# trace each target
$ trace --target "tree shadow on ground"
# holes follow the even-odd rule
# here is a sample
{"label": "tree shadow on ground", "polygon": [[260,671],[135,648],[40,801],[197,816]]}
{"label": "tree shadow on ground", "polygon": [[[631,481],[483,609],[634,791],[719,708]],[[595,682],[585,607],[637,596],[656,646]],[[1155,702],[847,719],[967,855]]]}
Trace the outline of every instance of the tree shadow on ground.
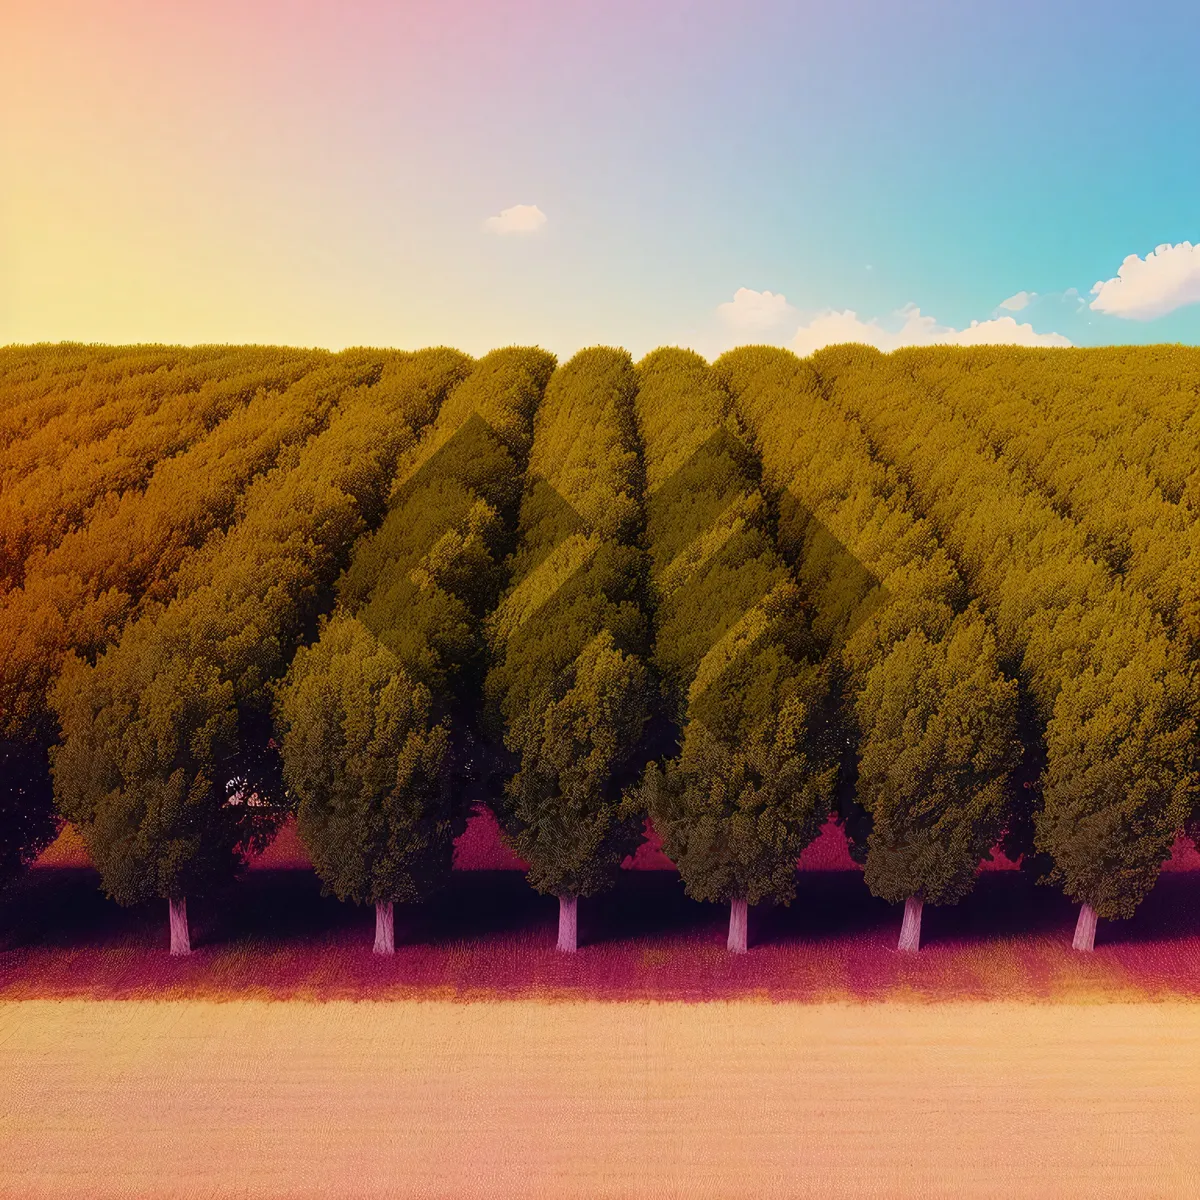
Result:
{"label": "tree shadow on ground", "polygon": [[[103,895],[93,868],[37,867],[15,882],[0,899],[0,952],[40,948],[65,951],[167,946],[167,914],[162,900],[124,909]],[[281,947],[354,942],[371,936],[373,910],[321,895],[320,882],[310,869],[272,868],[252,871],[221,892],[188,902],[194,947],[251,943]],[[428,946],[516,939],[553,939],[557,920],[556,898],[535,893],[519,870],[456,871],[446,889],[423,905],[397,907],[397,936],[407,944]],[[626,870],[611,891],[579,902],[580,946],[640,942],[723,941],[728,923],[728,906],[690,900],[675,872]],[[898,934],[901,908],[871,896],[859,872],[850,870],[808,870],[797,873],[797,895],[789,907],[756,906],[751,913],[750,944],[785,946],[847,939],[892,942]],[[1071,935],[1078,907],[1053,887],[1040,886],[1023,871],[999,871],[982,874],[974,891],[956,906],[926,906],[923,922],[923,945],[982,945],[992,940]],[[1097,945],[1135,947],[1200,936],[1200,871],[1165,872],[1131,921],[1101,921]]]}

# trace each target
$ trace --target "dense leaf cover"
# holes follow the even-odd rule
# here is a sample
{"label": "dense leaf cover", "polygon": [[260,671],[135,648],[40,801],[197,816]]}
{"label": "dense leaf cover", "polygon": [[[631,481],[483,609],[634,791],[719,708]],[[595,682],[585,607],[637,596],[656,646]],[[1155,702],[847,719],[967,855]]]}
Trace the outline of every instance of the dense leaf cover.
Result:
{"label": "dense leaf cover", "polygon": [[954,903],[971,890],[978,866],[1000,839],[1008,813],[1005,784],[1021,753],[1016,734],[1017,685],[999,671],[994,633],[928,522],[915,515],[907,489],[896,473],[873,458],[862,432],[825,399],[809,366],[784,351],[749,347],[726,355],[716,363],[762,453],[766,483],[777,497],[780,545],[816,605],[818,634],[840,654],[845,708],[857,753],[857,797],[873,818],[864,856],[866,881],[874,893],[894,902],[914,895],[935,903]]}
{"label": "dense leaf cover", "polygon": [[776,550],[753,456],[727,421],[728,395],[716,374],[701,357],[686,351],[658,350],[639,363],[637,411],[645,447],[647,486],[647,541],[651,557],[655,632],[654,662],[662,678],[666,707],[682,731],[679,755],[650,768],[642,788],[666,852],[679,867],[687,892],[698,899],[790,902],[795,890],[795,862],[828,816],[836,769],[828,736],[830,671],[814,637],[806,597]]}
{"label": "dense leaf cover", "polygon": [[997,457],[980,432],[916,379],[915,351],[889,358],[857,346],[821,351],[810,360],[821,390],[859,424],[879,455],[897,466],[926,514],[956,556],[972,590],[993,612],[1002,660],[1017,665],[1044,725],[1046,765],[1041,777],[1042,806],[1036,815],[1036,846],[1054,859],[1050,877],[1103,917],[1129,916],[1154,882],[1195,800],[1195,740],[1199,700],[1182,645],[1169,635],[1145,594],[1095,559],[1078,524],[1051,504],[1032,481]]}
{"label": "dense leaf cover", "polygon": [[537,418],[509,588],[488,624],[493,663],[485,684],[491,740],[503,744],[508,771],[493,801],[498,819],[514,851],[529,864],[529,880],[537,890],[565,897],[587,897],[611,885],[620,864],[640,842],[644,812],[622,794],[639,764],[636,758],[653,703],[647,663],[646,560],[638,542],[643,528],[642,473],[634,415],[637,379],[627,352],[600,348],[580,352],[553,375]]}
{"label": "dense leaf cover", "polygon": [[805,360],[765,346],[732,351],[711,366],[689,351],[659,350],[635,366],[623,350],[588,349],[558,369],[543,351],[504,349],[475,362],[456,352],[62,345],[0,347],[0,883],[33,859],[65,817],[79,826],[108,892],[123,902],[208,889],[228,877],[285,808],[271,733],[281,734],[290,799],[326,886],[353,900],[420,898],[444,877],[468,797],[486,775],[502,829],[541,891],[585,896],[609,885],[649,813],[694,897],[788,900],[796,858],[835,802],[877,895],[951,903],[965,895],[995,842],[1103,917],[1129,916],[1152,886],[1178,832],[1196,819],[1200,625],[1200,354],[1179,346],[1082,350],[829,348]]}
{"label": "dense leaf cover", "polygon": [[555,361],[542,351],[512,348],[486,355],[450,395],[425,437],[399,459],[387,517],[377,531],[360,539],[349,567],[338,584],[338,604],[314,645],[300,649],[278,694],[277,723],[282,741],[284,778],[298,802],[298,828],[322,884],[340,898],[370,903],[424,900],[450,876],[454,839],[465,828],[464,778],[472,693],[479,689],[483,654],[482,619],[495,604],[521,492],[535,411]]}
{"label": "dense leaf cover", "polygon": [[[55,792],[62,814],[80,829],[107,892],[123,904],[157,895],[172,899],[209,890],[232,873],[243,856],[263,837],[276,809],[252,804],[267,786],[256,770],[262,719],[269,714],[272,682],[285,672],[299,642],[326,604],[356,537],[382,518],[387,490],[398,457],[430,419],[447,387],[461,375],[462,356],[450,351],[425,351],[413,356],[348,355],[368,376],[361,385],[344,391],[327,429],[247,489],[240,521],[213,535],[181,571],[175,598],[164,608],[139,617],[92,665],[76,657],[67,663],[51,696],[63,736],[52,752]],[[228,783],[236,778],[245,781],[231,796]]]}

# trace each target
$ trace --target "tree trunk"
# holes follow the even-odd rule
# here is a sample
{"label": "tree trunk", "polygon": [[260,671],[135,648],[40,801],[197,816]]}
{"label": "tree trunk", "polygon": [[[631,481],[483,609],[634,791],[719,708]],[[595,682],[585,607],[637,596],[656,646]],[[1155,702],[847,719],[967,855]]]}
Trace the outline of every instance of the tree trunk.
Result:
{"label": "tree trunk", "polygon": [[556,950],[573,954],[577,949],[577,897],[571,896],[560,896],[558,938]]}
{"label": "tree trunk", "polygon": [[729,928],[727,946],[730,953],[743,954],[747,952],[748,944],[748,903],[746,899],[735,899],[731,900]]}
{"label": "tree trunk", "polygon": [[169,900],[170,933],[170,956],[185,956],[191,954],[189,926],[186,909],[186,898]]}
{"label": "tree trunk", "polygon": [[921,922],[923,907],[923,899],[918,896],[910,896],[906,901],[900,937],[897,950],[909,952],[918,952],[920,945]]}
{"label": "tree trunk", "polygon": [[1074,950],[1089,952],[1093,951],[1098,918],[1094,909],[1089,904],[1084,903],[1080,910],[1072,945]]}
{"label": "tree trunk", "polygon": [[392,901],[381,901],[376,903],[376,930],[374,948],[374,954],[394,955],[394,906]]}

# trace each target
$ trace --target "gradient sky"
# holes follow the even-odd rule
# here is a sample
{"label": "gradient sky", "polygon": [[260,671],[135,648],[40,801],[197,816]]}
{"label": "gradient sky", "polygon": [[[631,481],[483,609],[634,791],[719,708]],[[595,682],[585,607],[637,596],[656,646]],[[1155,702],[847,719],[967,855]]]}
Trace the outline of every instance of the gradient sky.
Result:
{"label": "gradient sky", "polygon": [[[660,0],[443,0],[424,2],[213,0],[191,6],[147,0],[6,0],[0,57],[0,343],[42,340],[292,343],[324,346],[453,344],[474,354],[508,342],[539,343],[562,355],[591,343],[624,344],[637,355],[661,343],[690,344],[708,354],[744,340],[801,345],[825,328],[929,332],[912,307],[947,331],[1005,316],[1024,340],[1054,332],[1078,344],[1200,340],[1200,249],[1200,172],[1200,79],[1195,2],[839,2],[834,4]],[[534,232],[499,234],[485,222],[516,205],[536,206],[546,219]],[[1161,245],[1164,253],[1098,298],[1090,289]],[[1019,292],[1037,293],[1023,308],[997,307]]]}

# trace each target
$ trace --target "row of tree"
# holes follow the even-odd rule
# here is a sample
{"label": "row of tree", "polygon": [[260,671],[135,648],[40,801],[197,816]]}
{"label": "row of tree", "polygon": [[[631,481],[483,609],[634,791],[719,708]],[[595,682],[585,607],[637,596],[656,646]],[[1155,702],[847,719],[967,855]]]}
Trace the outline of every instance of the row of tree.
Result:
{"label": "row of tree", "polygon": [[775,545],[753,455],[727,422],[728,395],[716,372],[697,354],[661,349],[639,363],[637,409],[645,450],[647,486],[647,544],[650,555],[655,634],[653,661],[662,684],[664,706],[680,737],[679,753],[649,767],[641,791],[667,854],[679,868],[688,895],[730,903],[729,949],[736,953],[747,949],[747,906],[767,899],[787,905],[795,893],[795,863],[829,815],[837,768],[832,734],[831,665],[812,629],[813,611]]}
{"label": "row of tree", "polygon": [[45,694],[66,653],[72,650],[91,658],[116,637],[143,604],[169,602],[181,564],[202,545],[209,533],[228,524],[251,481],[274,465],[284,448],[300,445],[323,427],[344,390],[379,377],[380,363],[340,362],[309,373],[287,387],[294,365],[286,364],[282,373],[259,367],[201,390],[225,392],[238,406],[209,433],[185,451],[161,459],[144,487],[109,494],[80,525],[51,548],[42,547],[26,556],[22,584],[0,597],[0,712],[3,716],[3,735],[13,739],[45,732]]}
{"label": "row of tree", "polygon": [[496,602],[521,494],[534,414],[553,366],[553,357],[536,350],[506,349],[486,355],[444,403],[428,434],[399,460],[388,513],[379,530],[360,539],[337,589],[337,605],[312,646],[300,649],[276,694],[275,711],[282,749],[284,778],[298,806],[297,828],[327,894],[376,906],[376,953],[394,952],[394,902],[423,901],[450,876],[454,842],[467,821],[470,749],[484,662],[483,619]]}
{"label": "row of tree", "polygon": [[241,400],[238,408],[187,452],[161,458],[145,489],[131,489],[96,506],[91,517],[50,550],[35,551],[26,560],[23,583],[0,597],[0,752],[6,769],[0,774],[0,812],[10,817],[0,828],[0,879],[6,878],[54,832],[47,754],[58,733],[47,695],[68,653],[75,652],[91,662],[144,607],[165,603],[173,596],[184,560],[198,552],[208,534],[227,525],[247,499],[246,488],[289,447],[297,447],[323,427],[346,388],[378,379],[387,356],[341,355],[287,387],[302,361],[293,356],[270,358],[253,351],[242,362],[253,369],[207,382],[199,392],[219,390]]}
{"label": "row of tree", "polygon": [[1197,697],[1180,644],[1169,636],[1144,594],[1109,573],[1089,552],[1086,536],[1072,520],[1054,508],[1030,481],[1006,467],[971,425],[917,384],[905,363],[858,346],[821,351],[811,359],[812,385],[855,419],[881,456],[897,465],[924,511],[955,555],[972,589],[994,615],[1002,660],[1014,665],[1032,701],[1046,767],[1034,783],[1041,795],[1035,816],[1035,847],[1051,859],[1047,876],[1082,904],[1076,945],[1091,948],[1097,917],[1129,917],[1152,886],[1194,804]]}
{"label": "row of tree", "polygon": [[[8,586],[18,584],[32,551],[52,548],[66,531],[78,525],[92,506],[109,494],[143,487],[157,462],[186,449],[229,415],[246,396],[237,376],[246,370],[265,372],[267,386],[297,378],[311,367],[311,357],[304,352],[272,349],[250,354],[243,350],[228,350],[218,357],[125,376],[110,389],[108,402],[81,414],[75,406],[37,432],[8,447],[0,468],[0,579]],[[104,386],[81,386],[75,390],[105,395]]]}
{"label": "row of tree", "polygon": [[821,393],[807,364],[784,351],[753,347],[728,353],[715,364],[745,425],[761,453],[766,486],[777,514],[780,546],[816,609],[815,631],[834,659],[846,744],[856,752],[844,766],[867,817],[847,823],[872,893],[905,906],[900,948],[918,949],[923,903],[955,904],[973,888],[979,864],[1001,840],[1010,812],[1010,779],[1020,760],[1017,684],[999,668],[994,632],[929,523],[917,515],[902,479],[874,457],[862,431]]}
{"label": "row of tree", "polygon": [[[690,896],[730,903],[730,950],[745,949],[749,905],[793,898],[796,860],[832,810],[843,820],[872,892],[905,906],[901,947],[918,948],[922,904],[957,902],[997,841],[1082,903],[1076,946],[1091,948],[1097,918],[1132,914],[1195,805],[1195,568],[1188,477],[1168,495],[1118,417],[1090,417],[1068,370],[1051,396],[1029,364],[1060,359],[1009,352],[825,350],[810,360],[756,346],[709,363],[686,351],[587,350],[557,369],[543,351],[508,348],[474,362],[453,351],[302,353],[207,351],[193,363],[162,349],[87,360],[76,348],[0,352],[0,421],[45,406],[76,421],[77,444],[55,460],[81,470],[80,497],[104,479],[128,479],[119,495],[75,507],[20,564],[17,586],[0,596],[1,868],[16,869],[54,830],[46,763],[52,742],[57,812],[78,824],[108,892],[125,904],[156,894],[171,901],[173,949],[187,948],[185,897],[225,880],[291,809],[323,885],[339,897],[376,905],[377,950],[394,947],[392,903],[423,899],[444,882],[471,804],[487,802],[537,888],[560,898],[559,946],[574,949],[577,901],[610,886],[650,817]],[[1127,392],[1104,403],[1185,428],[1180,398],[1129,373]],[[20,495],[35,495],[28,428],[1,442]],[[190,433],[159,445],[152,432],[191,399]],[[103,372],[122,382],[114,419],[89,398]],[[104,465],[137,447],[144,466]]]}
{"label": "row of tree", "polygon": [[[959,365],[906,351],[902,358],[912,368],[915,381],[979,431],[1005,466],[1035,483],[1051,504],[1065,511],[1084,533],[1089,551],[1113,574],[1143,593],[1173,635],[1184,639],[1184,651],[1193,661],[1200,653],[1200,562],[1200,448],[1190,439],[1185,412],[1196,422],[1195,390],[1182,391],[1190,378],[1176,369],[1170,376],[1171,389],[1151,371],[1130,381],[1129,395],[1083,394],[1077,386],[1047,392],[1047,379],[1031,394],[1019,387],[1020,372],[979,369],[971,355]],[[1163,463],[1162,446],[1144,440],[1147,425],[1174,451],[1172,465],[1184,463],[1181,486],[1166,494],[1155,465]]]}
{"label": "row of tree", "polygon": [[[122,411],[111,406],[123,381],[151,373],[171,371],[184,362],[197,362],[216,357],[213,348],[40,346],[29,348],[28,355],[13,347],[0,350],[0,369],[4,370],[4,393],[0,400],[0,452],[7,471],[20,462],[28,472],[43,461],[31,451],[36,446],[51,455],[63,456],[79,445],[105,436],[121,421]],[[20,444],[35,435],[39,440],[21,450]]]}
{"label": "row of tree", "polygon": [[229,530],[216,532],[188,564],[171,603],[136,620],[93,662],[69,659],[50,697],[61,727],[61,742],[50,752],[59,811],[78,828],[107,893],[124,904],[160,895],[170,901],[173,952],[187,952],[186,896],[232,877],[246,855],[271,835],[279,811],[250,801],[280,790],[269,776],[272,683],[286,672],[298,645],[313,628],[357,536],[381,520],[396,461],[434,415],[446,392],[466,374],[470,362],[457,352],[435,350],[400,356],[373,386],[346,390],[326,430],[251,486],[244,496],[241,518]]}
{"label": "row of tree", "polygon": [[649,630],[643,548],[642,471],[634,414],[637,377],[625,351],[599,348],[579,353],[553,375],[537,417],[509,584],[486,629],[490,662],[484,686],[485,790],[510,846],[529,864],[528,879],[537,890],[559,897],[558,948],[570,952],[577,947],[577,901],[611,887],[622,862],[641,842],[645,811],[624,794],[642,765],[643,735],[654,704],[646,664]]}
{"label": "row of tree", "polygon": [[[1110,462],[1144,467],[1170,503],[1185,502],[1195,511],[1200,497],[1200,415],[1195,400],[1200,381],[1200,361],[1194,349],[1180,346],[1114,347],[1083,350],[1024,350],[1000,347],[977,347],[938,351],[904,350],[896,357],[906,359],[918,374],[940,389],[972,390],[977,387],[996,402],[1007,396],[1032,403],[1069,438],[1093,439],[1108,446]],[[1065,461],[1052,445],[1042,441],[1038,452],[1048,452]]]}

